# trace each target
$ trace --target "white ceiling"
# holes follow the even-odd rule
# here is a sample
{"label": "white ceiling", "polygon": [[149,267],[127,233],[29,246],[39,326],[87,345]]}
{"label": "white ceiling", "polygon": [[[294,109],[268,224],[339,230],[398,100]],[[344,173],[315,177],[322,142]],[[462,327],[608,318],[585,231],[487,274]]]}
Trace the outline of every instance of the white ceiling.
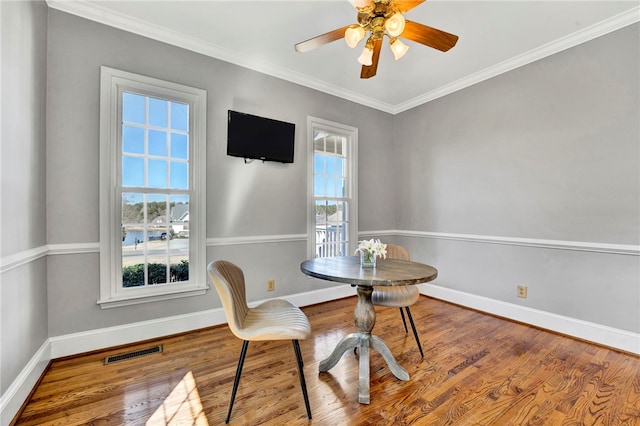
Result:
{"label": "white ceiling", "polygon": [[376,77],[360,80],[360,65],[357,61],[363,42],[351,50],[342,39],[306,53],[298,53],[293,49],[296,43],[356,22],[356,11],[348,0],[232,1],[140,1],[90,1],[46,0],[50,7],[214,57],[325,92],[394,114],[631,24],[640,20],[639,0],[615,1],[534,1],[512,0],[490,1],[429,0],[406,13],[407,19],[443,30],[460,36],[457,45],[446,53],[406,40],[410,51],[400,60],[395,62],[385,39]]}

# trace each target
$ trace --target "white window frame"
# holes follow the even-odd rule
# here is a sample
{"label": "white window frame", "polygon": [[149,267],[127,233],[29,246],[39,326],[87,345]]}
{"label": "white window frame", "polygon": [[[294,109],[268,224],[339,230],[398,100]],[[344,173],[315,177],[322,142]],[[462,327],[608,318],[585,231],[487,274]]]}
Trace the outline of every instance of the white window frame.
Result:
{"label": "white window frame", "polygon": [[358,182],[357,164],[358,148],[358,128],[314,117],[307,116],[308,176],[308,198],[307,202],[308,210],[308,258],[316,257],[316,206],[316,198],[314,192],[314,131],[319,130],[343,136],[347,139],[347,159],[346,164],[348,180],[344,200],[348,202],[348,237],[349,241],[348,254],[352,254],[357,247],[358,227],[358,198],[357,194]]}
{"label": "white window frame", "polygon": [[[102,309],[205,294],[208,289],[206,273],[206,187],[206,116],[207,94],[204,90],[102,66],[101,71],[100,126],[100,298],[97,302]],[[132,92],[189,104],[189,210],[190,214],[189,257],[189,280],[181,283],[126,288],[122,286],[122,236],[121,219],[122,201],[117,191],[121,186],[121,161],[119,124],[122,120],[122,95],[124,91]]]}

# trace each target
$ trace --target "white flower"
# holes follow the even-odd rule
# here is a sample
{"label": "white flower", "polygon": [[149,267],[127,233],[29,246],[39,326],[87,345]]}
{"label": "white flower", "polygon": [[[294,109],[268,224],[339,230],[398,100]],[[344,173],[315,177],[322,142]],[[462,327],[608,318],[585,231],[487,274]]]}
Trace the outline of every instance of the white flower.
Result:
{"label": "white flower", "polygon": [[382,244],[380,240],[376,240],[372,238],[373,239],[359,241],[358,247],[355,253],[361,252],[368,256],[372,255],[376,257],[383,256],[381,257],[386,258],[386,244]]}

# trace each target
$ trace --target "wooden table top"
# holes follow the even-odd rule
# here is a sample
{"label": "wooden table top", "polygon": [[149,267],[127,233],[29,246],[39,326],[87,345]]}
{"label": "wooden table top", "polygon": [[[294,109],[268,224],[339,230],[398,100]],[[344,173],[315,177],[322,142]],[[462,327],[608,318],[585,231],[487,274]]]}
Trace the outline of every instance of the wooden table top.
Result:
{"label": "wooden table top", "polygon": [[310,276],[326,280],[356,285],[373,286],[392,286],[418,284],[434,280],[437,276],[437,270],[431,266],[417,262],[392,259],[378,259],[376,268],[361,268],[359,256],[336,256],[310,259],[302,262],[300,268],[303,273]]}

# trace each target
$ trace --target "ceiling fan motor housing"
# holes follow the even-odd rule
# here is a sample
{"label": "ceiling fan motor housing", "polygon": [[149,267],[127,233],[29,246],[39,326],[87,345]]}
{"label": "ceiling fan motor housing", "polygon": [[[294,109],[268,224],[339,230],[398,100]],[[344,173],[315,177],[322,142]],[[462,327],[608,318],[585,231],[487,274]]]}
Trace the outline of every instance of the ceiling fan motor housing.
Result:
{"label": "ceiling fan motor housing", "polygon": [[359,12],[357,18],[358,23],[368,32],[370,32],[374,39],[382,39],[385,31],[385,26],[386,20],[398,12],[391,1],[385,0],[372,3],[368,6],[359,9]]}

